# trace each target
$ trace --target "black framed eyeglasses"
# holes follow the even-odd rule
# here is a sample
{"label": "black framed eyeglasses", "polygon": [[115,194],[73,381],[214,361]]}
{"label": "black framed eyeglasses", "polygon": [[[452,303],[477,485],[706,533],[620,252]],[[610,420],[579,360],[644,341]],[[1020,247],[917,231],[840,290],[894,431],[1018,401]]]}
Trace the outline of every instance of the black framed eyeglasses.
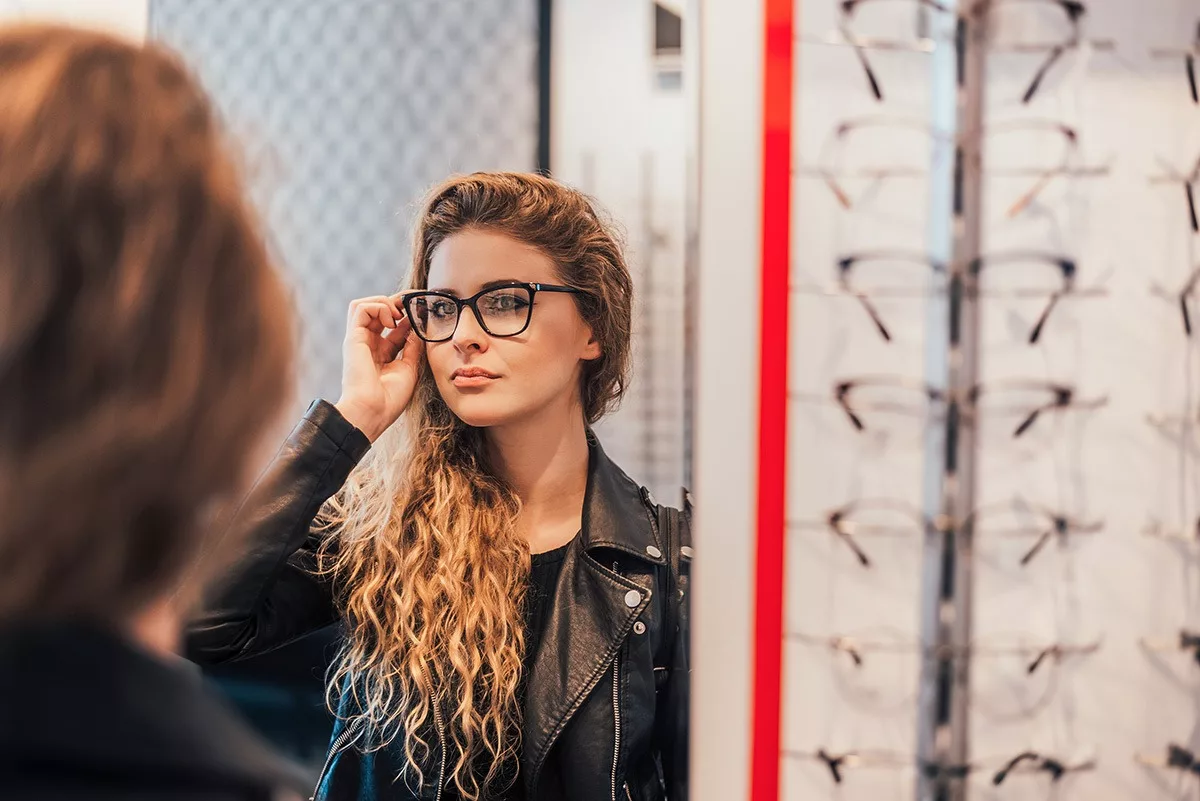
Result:
{"label": "black framed eyeglasses", "polygon": [[470,307],[481,328],[488,334],[495,337],[513,337],[525,332],[531,321],[535,295],[539,292],[584,294],[583,290],[571,287],[551,284],[513,281],[487,288],[468,298],[460,298],[449,293],[437,291],[414,291],[403,296],[403,307],[416,333],[424,342],[434,343],[448,341],[454,336],[464,308]]}

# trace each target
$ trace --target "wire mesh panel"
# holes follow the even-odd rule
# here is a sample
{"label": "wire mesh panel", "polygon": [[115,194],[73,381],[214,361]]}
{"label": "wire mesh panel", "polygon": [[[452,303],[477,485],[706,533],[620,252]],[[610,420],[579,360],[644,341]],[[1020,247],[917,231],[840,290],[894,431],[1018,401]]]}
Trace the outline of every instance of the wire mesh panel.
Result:
{"label": "wire mesh panel", "polygon": [[247,158],[257,203],[266,220],[274,246],[295,287],[302,340],[301,399],[319,395],[337,397],[346,306],[355,297],[393,292],[408,268],[407,233],[417,201],[430,184],[452,173],[496,169],[530,170],[535,166],[537,126],[536,6],[527,0],[311,0],[285,4],[274,0],[150,0],[150,35],[181,50],[214,96]]}

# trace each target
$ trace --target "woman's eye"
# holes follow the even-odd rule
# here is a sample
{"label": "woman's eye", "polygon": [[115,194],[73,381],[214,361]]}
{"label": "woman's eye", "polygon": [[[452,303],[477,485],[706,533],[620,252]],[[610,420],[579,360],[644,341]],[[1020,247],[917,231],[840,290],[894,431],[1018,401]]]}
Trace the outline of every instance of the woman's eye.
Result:
{"label": "woman's eye", "polygon": [[509,312],[524,308],[527,304],[527,300],[518,294],[509,294],[491,295],[486,298],[486,305],[489,310],[501,312]]}
{"label": "woman's eye", "polygon": [[457,310],[456,304],[446,301],[439,301],[430,305],[430,315],[441,319],[445,319],[453,316]]}

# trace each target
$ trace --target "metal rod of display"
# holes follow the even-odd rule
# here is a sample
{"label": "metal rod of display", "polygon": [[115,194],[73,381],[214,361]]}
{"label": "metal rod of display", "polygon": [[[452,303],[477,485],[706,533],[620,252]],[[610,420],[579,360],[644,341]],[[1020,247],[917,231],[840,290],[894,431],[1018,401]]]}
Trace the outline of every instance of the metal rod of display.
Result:
{"label": "metal rod of display", "polygon": [[[930,244],[933,255],[952,265],[949,294],[930,301],[927,330],[926,371],[930,384],[944,387],[952,396],[960,397],[979,381],[979,330],[978,297],[968,265],[981,253],[983,127],[987,14],[974,3],[963,0],[951,5],[956,15],[934,15],[930,25],[953,25],[953,47],[938,47],[933,54],[933,124],[936,129],[953,131],[951,152],[935,145],[931,173]],[[921,638],[931,656],[922,662],[919,701],[917,798],[921,801],[963,801],[967,795],[967,772],[960,768],[970,763],[968,717],[973,581],[973,551],[970,525],[929,533],[925,551],[921,608]],[[924,506],[929,518],[962,521],[975,507],[977,445],[973,429],[951,404],[943,424],[929,426],[925,444]]]}
{"label": "metal rod of display", "polygon": [[536,78],[538,90],[537,101],[537,141],[535,157],[536,171],[546,175],[551,174],[551,102],[552,82],[551,78],[552,62],[552,10],[553,0],[537,0],[537,29]]}
{"label": "metal rod of display", "polygon": [[702,76],[700,51],[701,0],[688,0],[684,10],[681,36],[683,93],[686,119],[693,124],[685,125],[685,238],[683,252],[683,420],[682,424],[684,449],[683,487],[694,488],[694,430],[696,374],[696,346],[699,264],[700,128],[701,124],[700,87]]}
{"label": "metal rod of display", "polygon": [[660,479],[658,452],[659,444],[656,440],[656,410],[657,404],[656,381],[659,368],[655,358],[655,260],[657,248],[654,208],[654,186],[655,159],[653,151],[644,151],[641,156],[639,201],[640,209],[639,276],[642,285],[637,289],[643,300],[637,313],[640,319],[640,346],[638,354],[643,391],[641,455],[644,469],[654,483]]}

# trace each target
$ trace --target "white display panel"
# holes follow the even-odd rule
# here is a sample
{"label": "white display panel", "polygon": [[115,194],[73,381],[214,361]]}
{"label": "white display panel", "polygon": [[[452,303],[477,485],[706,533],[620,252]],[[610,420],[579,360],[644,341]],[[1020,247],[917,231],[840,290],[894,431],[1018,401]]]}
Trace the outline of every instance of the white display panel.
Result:
{"label": "white display panel", "polygon": [[[1191,230],[1182,182],[1156,181],[1166,166],[1189,173],[1200,157],[1200,106],[1191,101],[1182,55],[1159,58],[1152,51],[1195,46],[1200,5],[1188,0],[1094,0],[1081,19],[1085,46],[1068,50],[1028,105],[1020,100],[1047,51],[990,55],[985,125],[998,129],[1009,120],[1053,120],[1078,131],[1077,174],[1052,178],[1017,215],[1007,212],[1038,180],[1029,170],[1059,159],[1042,140],[998,139],[986,147],[983,252],[1035,251],[1072,258],[1083,294],[1057,303],[1035,345],[1028,342],[1047,297],[984,299],[979,370],[983,385],[1016,378],[1061,381],[1104,407],[1042,416],[1028,433],[1014,439],[1015,417],[992,413],[979,423],[978,503],[1009,509],[976,537],[968,799],[1195,799],[1200,777],[1137,763],[1134,754],[1163,759],[1169,743],[1200,751],[1200,667],[1187,651],[1148,651],[1143,639],[1165,644],[1200,625],[1200,545],[1145,536],[1152,525],[1194,533],[1199,512],[1196,428],[1164,435],[1146,422],[1149,414],[1197,415],[1200,324],[1189,342],[1174,294],[1200,262],[1200,237]],[[878,767],[845,769],[839,785],[819,760],[781,756],[782,799],[911,799],[916,794],[921,595],[930,591],[919,535],[862,538],[869,568],[820,520],[851,500],[889,498],[921,508],[926,459],[922,431],[939,420],[885,414],[860,434],[832,398],[835,381],[855,376],[902,375],[921,380],[943,344],[928,340],[928,299],[914,296],[876,302],[893,340],[886,343],[859,301],[834,289],[838,257],[880,249],[926,252],[940,247],[950,221],[932,221],[929,170],[948,152],[897,130],[858,152],[829,155],[829,134],[843,120],[884,115],[929,122],[937,113],[930,55],[918,52],[869,52],[886,100],[874,101],[853,48],[815,42],[837,31],[838,2],[798,0],[794,132],[793,249],[789,429],[786,630],[798,635],[784,646],[782,748],[798,752],[876,751]],[[746,213],[760,198],[761,84],[744,83],[763,60],[761,9],[754,10],[758,32],[705,18],[704,51],[701,124],[701,290],[697,441],[702,556],[697,591],[697,724],[694,766],[697,793],[720,781],[721,798],[748,798],[752,644],[730,619],[732,605],[752,631],[754,519],[743,477],[755,469],[757,396],[706,417],[743,384],[757,388],[757,319],[725,314],[720,348],[714,342],[727,259],[743,258],[740,286],[728,299],[752,309],[760,263],[757,219],[717,219],[730,208]],[[1052,41],[1056,33],[1052,3],[997,3],[996,42]],[[997,537],[997,524],[1034,525],[1042,505],[1100,530],[1051,540],[1022,566],[1037,536]],[[1012,774],[997,786],[993,774],[1009,759],[1029,750],[1073,764],[1095,761],[1095,768],[1053,780],[1046,772]],[[913,3],[894,1],[883,30],[893,39],[916,40],[923,31]],[[892,177],[845,179],[854,207],[844,208],[816,166],[846,171],[892,167]],[[708,86],[717,61],[744,64],[742,104]],[[863,663],[812,638],[858,636]],[[1066,645],[1062,658],[1050,654],[1030,673],[1039,649]],[[704,681],[713,660],[730,679]],[[733,364],[738,372],[723,382],[713,376]],[[703,445],[726,442],[732,457]],[[925,176],[894,174],[911,165]]]}

